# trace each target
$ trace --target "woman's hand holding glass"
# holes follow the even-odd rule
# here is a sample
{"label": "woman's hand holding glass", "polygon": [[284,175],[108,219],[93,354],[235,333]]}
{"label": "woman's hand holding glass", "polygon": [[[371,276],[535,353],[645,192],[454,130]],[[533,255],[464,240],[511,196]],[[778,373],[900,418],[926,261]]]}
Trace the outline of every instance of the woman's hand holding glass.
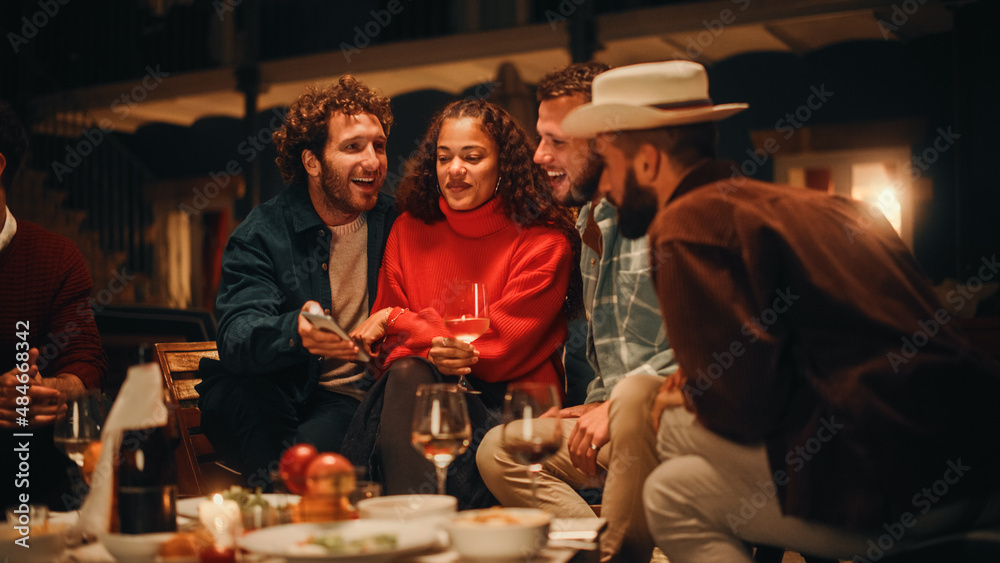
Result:
{"label": "woman's hand holding glass", "polygon": [[[456,340],[466,344],[470,344],[488,331],[490,324],[485,284],[463,280],[458,280],[450,283],[447,289],[451,298],[445,301],[442,314],[446,328],[456,337],[443,341]],[[476,394],[481,392],[472,389],[465,376],[471,372],[469,365],[462,364],[453,366],[458,372],[448,375],[459,375],[458,387],[461,391]],[[448,359],[462,361],[467,359],[467,354],[458,354],[453,351],[450,356],[446,355]],[[478,356],[478,352],[473,348],[470,350]],[[455,345],[458,350],[463,349]]]}
{"label": "woman's hand holding glass", "polygon": [[442,337],[434,337],[432,341],[432,346],[428,353],[428,358],[443,375],[462,376],[471,373],[471,366],[478,362],[480,352],[471,344],[462,342],[454,338]]}

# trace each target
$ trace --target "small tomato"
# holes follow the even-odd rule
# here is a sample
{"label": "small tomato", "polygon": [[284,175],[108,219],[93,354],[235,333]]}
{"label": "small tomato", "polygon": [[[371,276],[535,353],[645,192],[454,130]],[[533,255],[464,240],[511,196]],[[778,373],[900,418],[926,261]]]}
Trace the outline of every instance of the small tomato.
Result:
{"label": "small tomato", "polygon": [[355,486],[355,473],[353,465],[343,456],[335,453],[325,452],[317,455],[310,463],[306,472],[306,489],[308,493],[320,495],[341,493],[346,494],[352,492]]}
{"label": "small tomato", "polygon": [[306,443],[299,443],[290,447],[282,454],[279,464],[280,476],[290,493],[301,494],[305,492],[306,478],[307,469],[314,458],[318,457],[318,451],[314,445]]}

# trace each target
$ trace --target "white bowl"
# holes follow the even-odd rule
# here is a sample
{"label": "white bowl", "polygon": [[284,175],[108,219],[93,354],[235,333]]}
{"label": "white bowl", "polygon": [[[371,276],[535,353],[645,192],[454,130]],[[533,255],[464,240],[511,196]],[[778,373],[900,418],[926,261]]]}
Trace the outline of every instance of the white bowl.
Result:
{"label": "white bowl", "polygon": [[462,556],[469,559],[514,560],[527,558],[545,548],[548,542],[550,518],[546,512],[537,509],[519,508],[492,508],[488,509],[464,511],[452,518],[445,526],[451,539],[452,548]]}
{"label": "white bowl", "polygon": [[432,495],[411,494],[407,495],[392,495],[361,500],[358,504],[359,518],[403,521],[432,517],[444,520],[455,513],[457,509],[457,500],[454,496],[442,495]]}
{"label": "white bowl", "polygon": [[107,551],[120,563],[146,563],[154,561],[161,545],[170,539],[176,533],[172,532],[164,532],[162,533],[132,534],[106,533],[99,536],[100,541]]}

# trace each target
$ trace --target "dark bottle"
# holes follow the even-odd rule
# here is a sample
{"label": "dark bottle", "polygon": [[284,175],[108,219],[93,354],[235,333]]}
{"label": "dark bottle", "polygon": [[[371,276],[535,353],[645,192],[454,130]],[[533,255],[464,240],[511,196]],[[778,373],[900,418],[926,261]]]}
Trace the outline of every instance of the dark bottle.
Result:
{"label": "dark bottle", "polygon": [[174,451],[177,441],[176,419],[172,408],[166,426],[124,431],[122,439],[116,475],[117,510],[119,533],[134,534],[176,531],[177,472]]}

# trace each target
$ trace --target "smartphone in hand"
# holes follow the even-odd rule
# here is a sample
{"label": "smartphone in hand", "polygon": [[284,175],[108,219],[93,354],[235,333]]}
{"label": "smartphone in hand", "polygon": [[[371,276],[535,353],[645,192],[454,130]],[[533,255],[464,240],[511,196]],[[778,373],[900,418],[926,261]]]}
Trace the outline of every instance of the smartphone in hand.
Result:
{"label": "smartphone in hand", "polygon": [[366,349],[364,343],[351,338],[346,331],[341,328],[331,316],[327,315],[322,315],[306,312],[300,313],[315,327],[335,333],[342,339],[355,342],[358,346],[357,360],[363,362],[367,362],[371,361],[371,357]]}

